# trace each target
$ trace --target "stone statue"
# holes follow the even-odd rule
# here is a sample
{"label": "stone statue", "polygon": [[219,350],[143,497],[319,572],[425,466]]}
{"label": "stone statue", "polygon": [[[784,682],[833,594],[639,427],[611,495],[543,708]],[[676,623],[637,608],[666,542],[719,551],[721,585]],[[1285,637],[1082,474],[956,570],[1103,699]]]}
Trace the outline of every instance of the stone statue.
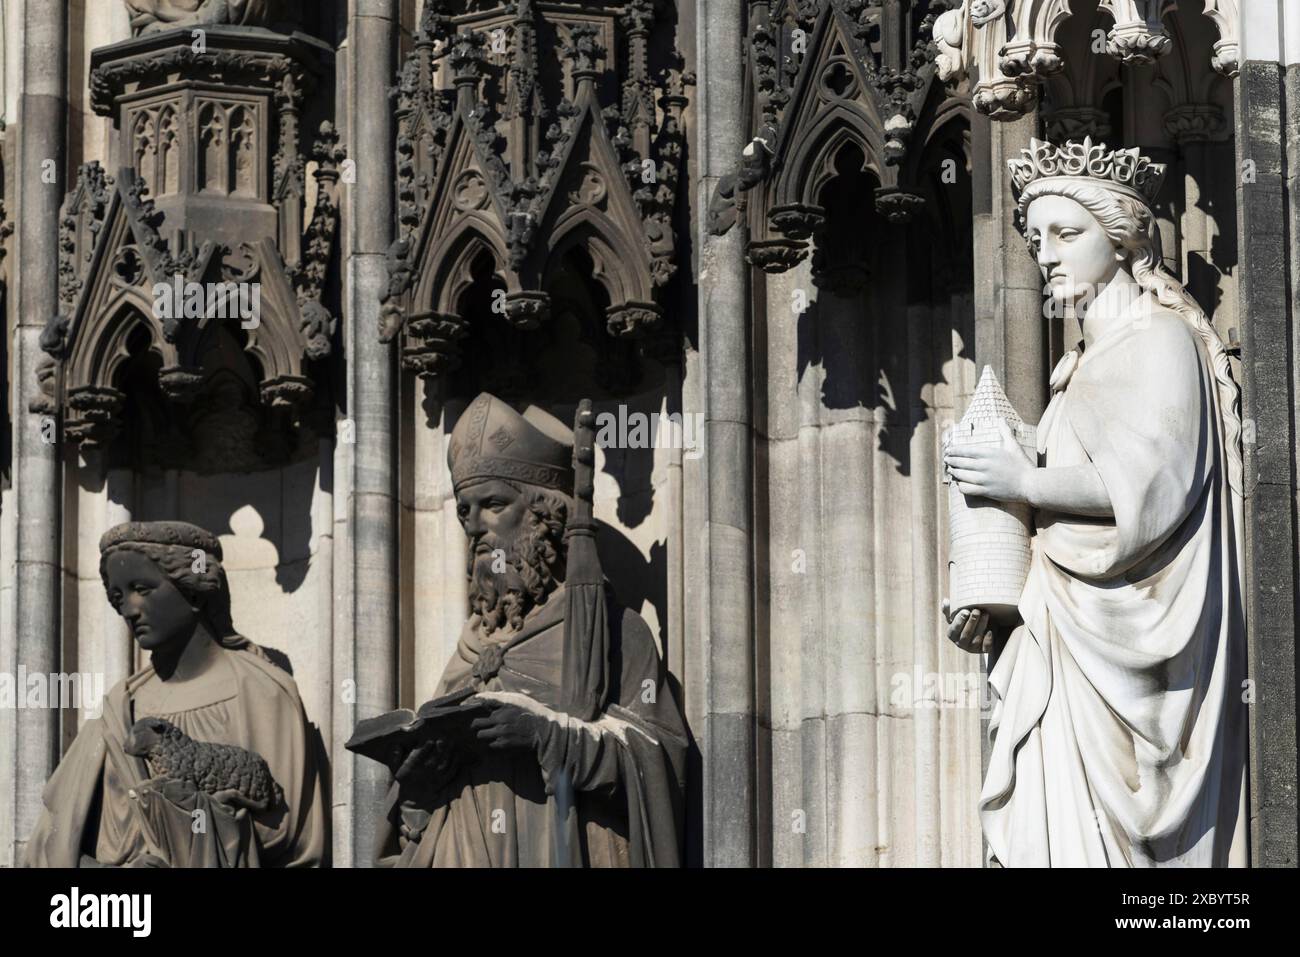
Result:
{"label": "stone statue", "polygon": [[[432,702],[403,727],[412,728],[434,713],[446,724],[420,748],[394,757],[395,778],[381,828],[381,864],[405,867],[488,866],[679,866],[687,735],[651,632],[638,614],[615,605],[596,559],[590,508],[593,433],[588,402],[580,413],[578,438],[557,420],[533,406],[522,414],[486,392],[472,402],[453,430],[448,453],[460,520],[469,540],[470,616]],[[452,722],[457,707],[473,709],[473,721]]]}
{"label": "stone statue", "polygon": [[738,168],[720,178],[710,200],[707,212],[708,229],[711,235],[720,236],[726,234],[739,219],[741,195],[760,183],[768,175],[772,149],[771,144],[776,141],[777,131],[767,125],[743,150]]}
{"label": "stone statue", "polygon": [[131,19],[131,26],[134,34],[154,33],[180,27],[205,27],[215,25],[269,26],[292,20],[297,4],[292,0],[125,0]]}
{"label": "stone statue", "polygon": [[316,744],[292,676],[270,661],[264,651],[234,631],[220,542],[212,533],[181,521],[118,524],[101,538],[101,574],[108,597],[152,662],[108,691],[101,716],[86,722],[43,791],[44,812],[27,846],[23,862],[28,866],[279,867],[320,865],[326,856],[328,810],[323,803]]}
{"label": "stone statue", "polygon": [[[1010,163],[1022,230],[1055,302],[1079,319],[1083,339],[1057,366],[1050,379],[1052,398],[1037,430],[1037,463],[1026,456],[1004,424],[1001,443],[950,449],[944,461],[963,494],[1032,506],[1034,531],[1030,569],[1018,606],[1019,618],[990,666],[992,745],[979,808],[992,862],[1006,866],[1244,866],[1246,742],[1242,458],[1238,395],[1222,342],[1197,304],[1162,264],[1152,203],[1165,169],[1131,149],[1110,151],[1086,139],[1059,147],[1037,141]],[[951,611],[948,636],[967,651],[998,651],[986,610]]]}

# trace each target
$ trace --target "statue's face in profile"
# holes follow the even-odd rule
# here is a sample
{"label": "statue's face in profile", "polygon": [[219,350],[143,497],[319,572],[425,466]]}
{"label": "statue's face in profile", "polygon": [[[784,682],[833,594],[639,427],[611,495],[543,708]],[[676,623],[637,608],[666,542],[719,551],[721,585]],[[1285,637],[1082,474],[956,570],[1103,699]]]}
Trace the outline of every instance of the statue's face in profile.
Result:
{"label": "statue's face in profile", "polygon": [[473,563],[492,561],[494,551],[500,549],[509,555],[523,525],[527,507],[522,494],[508,483],[497,480],[490,480],[465,487],[457,492],[457,515],[469,539]]}
{"label": "statue's face in profile", "polygon": [[1064,303],[1090,302],[1115,277],[1122,264],[1123,256],[1091,212],[1074,200],[1064,196],[1046,195],[1033,200],[1026,211],[1026,237],[1054,300]]}
{"label": "statue's face in profile", "polygon": [[134,638],[144,650],[153,651],[177,641],[185,641],[193,634],[198,622],[198,612],[158,565],[144,555],[130,550],[118,550],[108,557],[106,569],[108,583],[107,596],[114,608],[127,622]]}

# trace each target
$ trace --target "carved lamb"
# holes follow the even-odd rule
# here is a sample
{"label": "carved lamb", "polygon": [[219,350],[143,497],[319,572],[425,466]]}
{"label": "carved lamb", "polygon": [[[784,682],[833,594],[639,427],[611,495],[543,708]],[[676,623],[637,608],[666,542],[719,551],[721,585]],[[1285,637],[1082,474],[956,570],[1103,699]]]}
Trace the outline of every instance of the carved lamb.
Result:
{"label": "carved lamb", "polygon": [[283,800],[283,789],[275,782],[264,759],[254,752],[235,746],[195,741],[165,719],[146,716],[133,725],[125,747],[126,753],[145,758],[151,774],[183,781],[225,803],[260,811],[275,807]]}

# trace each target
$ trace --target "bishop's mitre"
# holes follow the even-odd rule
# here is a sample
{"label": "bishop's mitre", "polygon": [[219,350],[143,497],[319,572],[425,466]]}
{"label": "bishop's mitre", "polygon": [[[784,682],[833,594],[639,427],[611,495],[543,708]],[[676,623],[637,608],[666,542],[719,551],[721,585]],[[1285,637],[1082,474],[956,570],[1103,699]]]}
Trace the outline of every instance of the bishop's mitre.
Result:
{"label": "bishop's mitre", "polygon": [[505,402],[485,391],[471,402],[453,429],[448,452],[448,461],[455,489],[486,480],[497,479],[536,485],[572,495],[574,484],[572,464],[573,433],[561,421],[537,406],[528,406],[522,414]]}

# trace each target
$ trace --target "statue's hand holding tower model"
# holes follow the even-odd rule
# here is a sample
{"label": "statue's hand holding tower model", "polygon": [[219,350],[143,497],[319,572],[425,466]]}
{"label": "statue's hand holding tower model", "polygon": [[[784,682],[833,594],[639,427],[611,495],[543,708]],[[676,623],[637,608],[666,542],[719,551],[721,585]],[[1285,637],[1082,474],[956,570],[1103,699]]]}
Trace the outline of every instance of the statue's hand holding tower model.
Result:
{"label": "statue's hand holding tower model", "polygon": [[[1165,170],[1133,149],[1110,150],[1087,139],[1058,146],[1035,140],[1010,166],[1022,230],[1054,300],[1079,321],[1082,341],[1057,364],[1034,449],[987,369],[966,416],[945,445],[945,469],[952,483],[952,582],[945,609],[951,640],[967,651],[991,652],[993,627],[1001,622],[1013,629],[989,669],[991,754],[979,806],[991,862],[1005,866],[1244,866],[1246,737],[1242,462],[1238,394],[1222,342],[1196,302],[1161,262],[1153,203]],[[1025,572],[1013,613],[1008,601],[1022,566]],[[1017,528],[1032,530],[1026,564]]]}
{"label": "statue's hand holding tower model", "polygon": [[[949,486],[950,532],[948,615],[982,613],[996,623],[1013,621],[1030,564],[1032,516],[1027,502],[1002,502],[974,496],[969,500],[945,471],[943,479]],[[1023,450],[1029,462],[1036,462],[1035,428],[1024,423],[1009,402],[991,367],[985,367],[967,410],[958,424],[945,435],[944,450],[964,451],[979,445],[1001,445],[1009,436]]]}

